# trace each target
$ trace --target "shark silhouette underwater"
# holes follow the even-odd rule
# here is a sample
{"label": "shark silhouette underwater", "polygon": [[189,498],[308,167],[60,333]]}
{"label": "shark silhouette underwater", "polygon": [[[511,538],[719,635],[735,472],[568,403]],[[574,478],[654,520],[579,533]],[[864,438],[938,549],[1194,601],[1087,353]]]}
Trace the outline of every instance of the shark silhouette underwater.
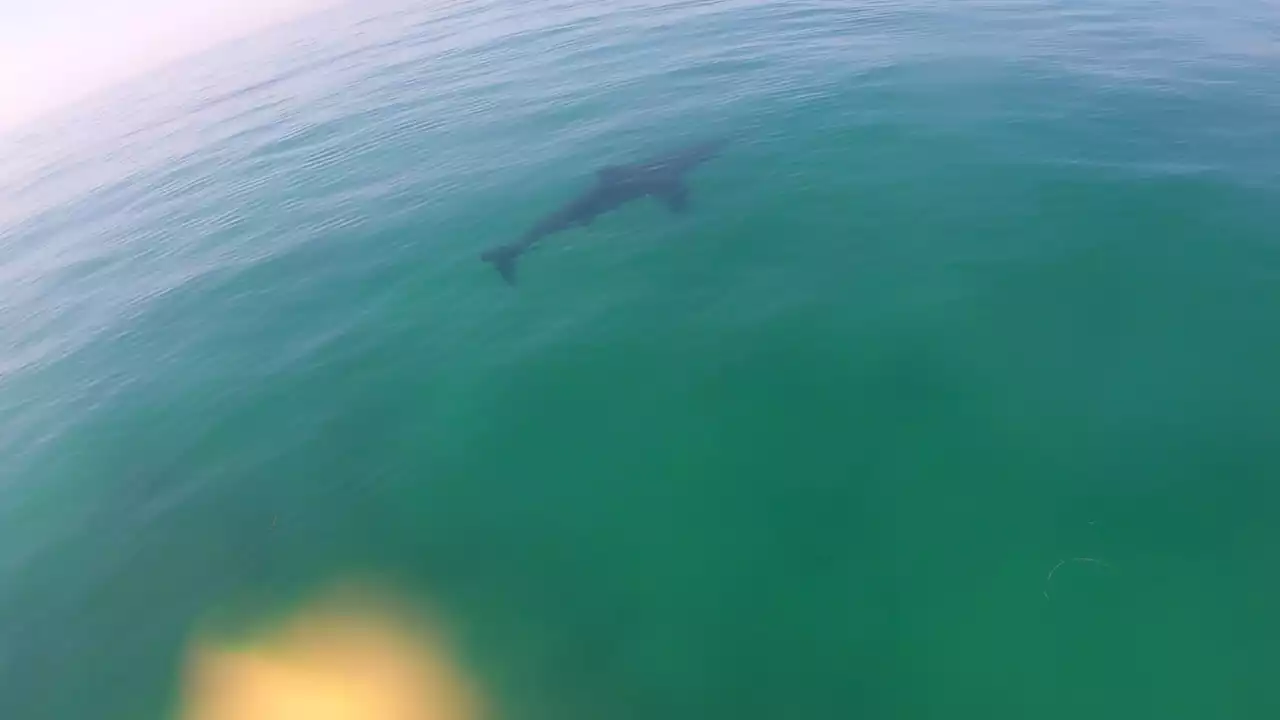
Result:
{"label": "shark silhouette underwater", "polygon": [[508,284],[514,285],[516,281],[516,263],[519,257],[530,249],[541,239],[556,232],[590,224],[597,218],[633,200],[652,197],[662,202],[674,213],[682,213],[687,209],[689,192],[684,177],[696,167],[718,155],[726,141],[716,140],[686,147],[672,153],[632,164],[607,166],[597,171],[595,185],[534,225],[517,241],[489,249],[480,255],[482,259],[492,264]]}

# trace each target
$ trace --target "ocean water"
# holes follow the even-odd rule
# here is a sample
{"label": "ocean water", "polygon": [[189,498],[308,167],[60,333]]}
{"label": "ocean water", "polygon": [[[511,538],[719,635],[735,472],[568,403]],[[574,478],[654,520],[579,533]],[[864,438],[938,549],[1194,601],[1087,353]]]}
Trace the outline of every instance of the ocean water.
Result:
{"label": "ocean water", "polygon": [[[1263,0],[886,2],[377,0],[340,6],[234,43],[133,82],[0,140],[0,717],[18,720],[169,717],[190,629],[208,613],[282,603],[336,578],[371,574],[440,606],[503,720],[1275,718],[1280,708],[1280,14]],[[677,216],[649,199],[543,241],[511,289],[480,259],[589,186],[595,169],[723,135],[731,144],[690,176],[691,209]]]}

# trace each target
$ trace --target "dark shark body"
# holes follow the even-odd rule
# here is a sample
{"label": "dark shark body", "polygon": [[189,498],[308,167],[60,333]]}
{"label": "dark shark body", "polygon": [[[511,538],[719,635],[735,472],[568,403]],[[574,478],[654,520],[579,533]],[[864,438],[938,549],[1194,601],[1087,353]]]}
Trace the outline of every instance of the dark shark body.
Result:
{"label": "dark shark body", "polygon": [[480,257],[492,264],[509,284],[515,284],[517,259],[544,237],[563,230],[591,224],[595,219],[633,200],[652,197],[662,202],[674,213],[684,212],[688,206],[688,190],[684,177],[698,165],[718,155],[725,141],[713,141],[687,147],[674,153],[633,164],[608,166],[597,171],[595,184],[587,191],[538,222],[517,241],[485,251]]}

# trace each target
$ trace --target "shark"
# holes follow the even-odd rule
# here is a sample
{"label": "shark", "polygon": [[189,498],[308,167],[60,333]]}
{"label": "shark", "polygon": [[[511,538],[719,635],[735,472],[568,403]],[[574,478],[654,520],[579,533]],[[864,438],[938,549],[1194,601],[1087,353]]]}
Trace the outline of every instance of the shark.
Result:
{"label": "shark", "polygon": [[548,235],[580,226],[588,226],[597,218],[631,201],[649,197],[659,200],[673,213],[684,213],[689,205],[689,191],[684,178],[695,168],[718,155],[727,141],[720,139],[693,144],[670,153],[631,164],[609,165],[596,171],[594,185],[535,224],[515,241],[489,249],[481,254],[481,259],[492,264],[509,286],[516,284],[516,264],[519,257]]}

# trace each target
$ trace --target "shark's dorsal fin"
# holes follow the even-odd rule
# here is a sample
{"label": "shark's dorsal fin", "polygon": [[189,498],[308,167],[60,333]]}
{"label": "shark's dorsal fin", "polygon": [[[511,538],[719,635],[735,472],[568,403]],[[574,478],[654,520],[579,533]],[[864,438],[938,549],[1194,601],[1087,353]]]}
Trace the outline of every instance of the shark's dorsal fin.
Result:
{"label": "shark's dorsal fin", "polygon": [[597,170],[597,177],[599,181],[605,183],[617,181],[623,176],[626,170],[625,166],[617,165],[608,165]]}

